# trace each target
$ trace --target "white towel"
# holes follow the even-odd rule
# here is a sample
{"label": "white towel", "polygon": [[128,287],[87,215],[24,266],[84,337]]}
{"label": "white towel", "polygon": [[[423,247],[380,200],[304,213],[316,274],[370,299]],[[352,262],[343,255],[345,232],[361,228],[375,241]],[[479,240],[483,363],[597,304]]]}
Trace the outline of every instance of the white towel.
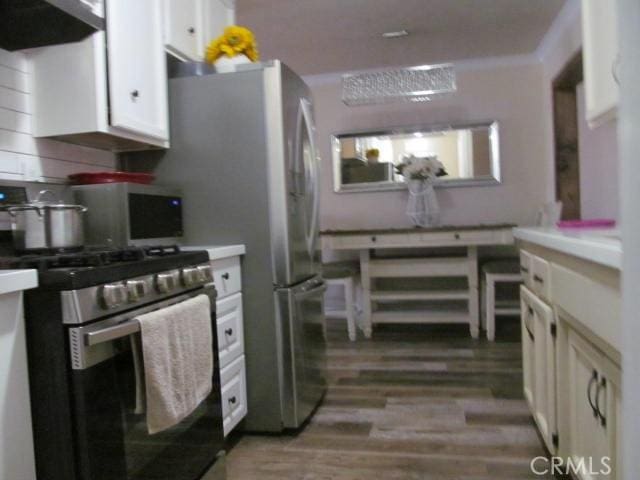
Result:
{"label": "white towel", "polygon": [[212,390],[213,358],[210,301],[207,295],[199,295],[188,300],[136,317],[140,324],[144,367],[146,398],[147,426],[149,434],[157,433],[176,425],[193,412]]}

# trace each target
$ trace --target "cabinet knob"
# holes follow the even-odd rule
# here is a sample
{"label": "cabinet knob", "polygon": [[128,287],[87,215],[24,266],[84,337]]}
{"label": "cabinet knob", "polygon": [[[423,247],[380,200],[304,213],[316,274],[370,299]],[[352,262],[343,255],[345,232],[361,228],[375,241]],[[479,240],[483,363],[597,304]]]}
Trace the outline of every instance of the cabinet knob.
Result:
{"label": "cabinet knob", "polygon": [[189,27],[188,29],[188,33],[193,35],[195,32],[195,28],[193,27]]}
{"label": "cabinet knob", "polygon": [[458,240],[460,239],[460,235],[459,233],[455,233],[454,236],[455,239]]}
{"label": "cabinet knob", "polygon": [[541,284],[545,283],[544,282],[543,278],[538,275],[534,275],[533,278],[534,281],[539,283]]}
{"label": "cabinet knob", "polygon": [[237,400],[235,396],[231,397],[228,400],[230,404],[235,404]]}
{"label": "cabinet knob", "polygon": [[140,95],[140,94],[139,90],[136,89],[131,92],[131,97],[134,98],[134,99],[139,97]]}
{"label": "cabinet knob", "polygon": [[231,328],[227,329],[226,328],[225,333],[226,335],[231,336],[233,333],[233,329]]}
{"label": "cabinet knob", "polygon": [[371,239],[372,242],[376,242],[377,241],[377,237],[376,236],[372,236]]}
{"label": "cabinet knob", "polygon": [[528,268],[524,266],[520,266],[520,269],[522,273],[529,273],[529,269]]}
{"label": "cabinet knob", "polygon": [[221,275],[221,276],[224,280],[228,280],[230,277],[229,273],[227,272],[226,272]]}

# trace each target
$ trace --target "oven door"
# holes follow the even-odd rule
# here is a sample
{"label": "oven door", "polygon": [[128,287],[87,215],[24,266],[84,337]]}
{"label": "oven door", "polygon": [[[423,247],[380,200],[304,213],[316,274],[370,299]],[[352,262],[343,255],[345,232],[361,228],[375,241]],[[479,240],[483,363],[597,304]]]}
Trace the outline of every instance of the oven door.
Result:
{"label": "oven door", "polygon": [[[70,328],[72,368],[73,417],[75,430],[77,467],[82,480],[196,480],[211,467],[223,446],[223,435],[215,315],[215,290],[211,288],[197,290],[147,307],[81,327]],[[208,293],[212,299],[212,328],[215,365],[212,392],[195,411],[178,425],[154,435],[148,435],[145,414],[136,413],[136,374],[130,336],[140,334],[135,332],[136,322],[130,321],[137,315],[181,301],[202,293]]]}

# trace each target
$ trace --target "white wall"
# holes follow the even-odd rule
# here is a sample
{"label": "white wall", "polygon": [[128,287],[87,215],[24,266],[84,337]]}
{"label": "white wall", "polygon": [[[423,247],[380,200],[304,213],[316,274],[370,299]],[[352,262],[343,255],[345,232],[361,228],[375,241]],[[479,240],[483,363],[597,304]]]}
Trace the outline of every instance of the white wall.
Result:
{"label": "white wall", "polygon": [[30,74],[29,64],[23,53],[9,52],[0,49],[0,180],[20,180],[59,183],[66,181],[66,176],[72,173],[83,171],[97,171],[114,170],[116,166],[116,156],[109,152],[83,147],[46,139],[34,139],[31,134]]}
{"label": "white wall", "polygon": [[586,119],[584,92],[584,85],[580,84],[577,90],[578,110],[579,155],[580,177],[581,213],[583,219],[606,218],[618,219],[619,189],[619,164],[617,130],[617,121],[612,121],[594,129],[589,128]]}
{"label": "white wall", "polygon": [[496,120],[500,122],[500,143],[503,183],[498,186],[438,189],[437,193],[442,212],[443,224],[457,224],[507,222],[526,224],[534,221],[536,208],[544,202],[549,165],[543,154],[549,140],[545,130],[544,73],[541,65],[535,58],[507,57],[498,61],[476,62],[458,70],[458,90],[454,95],[422,104],[404,103],[371,106],[347,107],[341,101],[341,86],[339,77],[306,78],[312,89],[322,165],[321,208],[321,229],[392,227],[410,227],[410,222],[405,213],[407,191],[347,194],[333,193],[330,135],[360,130],[421,124],[468,123]]}

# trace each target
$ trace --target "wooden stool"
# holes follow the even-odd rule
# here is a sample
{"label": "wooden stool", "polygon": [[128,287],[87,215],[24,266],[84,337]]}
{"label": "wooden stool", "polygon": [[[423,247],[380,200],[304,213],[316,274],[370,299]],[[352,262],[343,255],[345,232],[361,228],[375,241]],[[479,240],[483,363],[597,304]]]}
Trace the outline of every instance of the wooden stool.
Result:
{"label": "wooden stool", "polygon": [[356,338],[356,317],[358,308],[357,295],[357,287],[356,283],[359,276],[359,264],[355,261],[330,262],[322,265],[322,271],[325,282],[328,286],[340,286],[344,289],[345,303],[345,310],[333,310],[324,312],[326,317],[339,318],[346,318],[349,338],[353,342]]}
{"label": "wooden stool", "polygon": [[485,314],[487,340],[495,341],[495,319],[497,315],[520,315],[520,308],[518,299],[501,302],[496,299],[496,283],[522,283],[523,278],[520,272],[519,262],[516,259],[512,260],[498,260],[489,262],[483,265],[482,269],[484,276],[486,293]]}

